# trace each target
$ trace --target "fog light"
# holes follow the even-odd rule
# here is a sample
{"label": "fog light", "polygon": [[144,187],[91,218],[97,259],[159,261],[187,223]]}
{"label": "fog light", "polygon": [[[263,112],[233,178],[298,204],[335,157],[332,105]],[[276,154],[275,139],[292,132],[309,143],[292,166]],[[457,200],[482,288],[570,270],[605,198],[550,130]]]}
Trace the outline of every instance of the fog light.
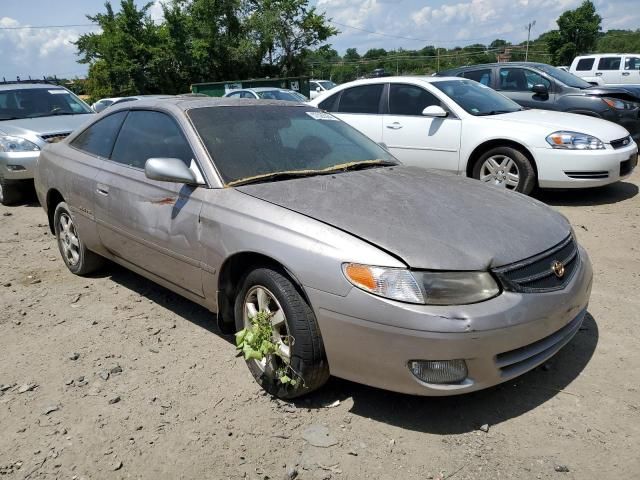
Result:
{"label": "fog light", "polygon": [[22,171],[27,169],[24,166],[20,165],[7,165],[7,169],[11,171]]}
{"label": "fog light", "polygon": [[408,362],[408,367],[415,377],[425,383],[438,384],[451,384],[458,383],[464,380],[467,376],[468,371],[464,360],[444,360],[440,361],[420,360],[414,360]]}

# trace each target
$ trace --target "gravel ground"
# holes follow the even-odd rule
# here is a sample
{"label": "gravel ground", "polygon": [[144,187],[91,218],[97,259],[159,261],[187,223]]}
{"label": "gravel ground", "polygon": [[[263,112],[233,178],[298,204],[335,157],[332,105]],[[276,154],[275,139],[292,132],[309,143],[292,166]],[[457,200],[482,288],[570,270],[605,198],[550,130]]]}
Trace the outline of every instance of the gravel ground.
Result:
{"label": "gravel ground", "polygon": [[593,191],[541,193],[540,198],[567,215],[592,259],[596,277],[588,316],[576,338],[544,366],[496,388],[459,397],[423,398],[395,394],[332,378],[324,389],[296,403],[279,402],[263,394],[236,353],[231,338],[218,333],[211,313],[140,277],[112,264],[92,278],[75,277],[65,269],[41,208],[36,202],[0,209],[0,478],[71,478],[345,479],[497,479],[501,478],[624,479],[640,478],[640,294],[640,175],[637,171],[630,180]]}

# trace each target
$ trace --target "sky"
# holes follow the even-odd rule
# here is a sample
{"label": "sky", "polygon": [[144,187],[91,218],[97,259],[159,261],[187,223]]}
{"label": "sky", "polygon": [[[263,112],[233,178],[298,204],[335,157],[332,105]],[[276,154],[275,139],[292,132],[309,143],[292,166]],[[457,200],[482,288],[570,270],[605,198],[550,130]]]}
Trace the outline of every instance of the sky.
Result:
{"label": "sky", "polygon": [[[340,53],[353,46],[362,54],[371,48],[398,49],[419,49],[428,44],[448,48],[476,43],[489,43],[498,37],[516,43],[526,40],[527,32],[525,26],[535,20],[536,24],[532,30],[532,38],[557,27],[555,21],[563,11],[577,7],[582,0],[310,0],[320,12],[325,12],[341,33],[328,42]],[[60,77],[83,77],[88,67],[77,63],[76,47],[72,43],[83,33],[95,31],[94,27],[80,26],[53,28],[23,29],[19,27],[34,26],[82,25],[89,23],[85,15],[104,11],[104,0],[0,0],[0,76],[9,79],[56,75]],[[594,0],[598,11],[603,18],[603,30],[615,28],[628,29],[640,29],[640,11],[637,0]],[[160,0],[156,0],[151,10],[152,17],[161,20]],[[119,1],[112,1],[115,7]],[[147,2],[135,0],[140,4]]]}

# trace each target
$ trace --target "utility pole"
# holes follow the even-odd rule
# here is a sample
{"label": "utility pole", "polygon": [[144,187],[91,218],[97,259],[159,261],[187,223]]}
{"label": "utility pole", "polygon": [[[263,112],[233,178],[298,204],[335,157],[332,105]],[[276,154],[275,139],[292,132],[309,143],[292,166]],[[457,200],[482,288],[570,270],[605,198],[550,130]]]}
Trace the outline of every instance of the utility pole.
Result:
{"label": "utility pole", "polygon": [[528,54],[530,38],[530,35],[532,27],[535,26],[536,22],[535,20],[531,22],[525,27],[527,29],[528,33],[526,46],[525,57],[525,62],[528,61]]}
{"label": "utility pole", "polygon": [[440,59],[439,52],[439,48],[438,46],[436,50],[437,52],[437,71],[439,74],[440,68]]}

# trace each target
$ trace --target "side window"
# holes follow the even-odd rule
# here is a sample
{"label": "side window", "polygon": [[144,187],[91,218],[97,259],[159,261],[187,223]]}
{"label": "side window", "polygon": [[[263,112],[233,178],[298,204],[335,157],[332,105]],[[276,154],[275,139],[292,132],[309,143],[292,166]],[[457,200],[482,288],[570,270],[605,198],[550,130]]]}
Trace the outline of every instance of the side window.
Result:
{"label": "side window", "polygon": [[354,87],[344,90],[340,99],[338,108],[338,112],[344,113],[378,114],[380,99],[384,86],[383,84],[373,84]]}
{"label": "side window", "polygon": [[229,94],[228,97],[235,98],[240,98],[242,93],[243,92],[234,92]]}
{"label": "side window", "polygon": [[529,82],[526,73],[529,72],[521,68],[502,68],[499,75],[500,81],[500,89],[507,91],[530,91]]}
{"label": "side window", "polygon": [[441,102],[431,93],[417,86],[398,84],[391,84],[389,92],[389,113],[395,115],[414,115],[419,116],[426,107],[434,105],[441,106]]}
{"label": "side window", "polygon": [[527,86],[530,91],[534,85],[540,84],[545,85],[549,90],[551,87],[551,82],[536,72],[531,70],[524,70],[525,76],[527,80]]}
{"label": "side window", "polygon": [[492,69],[483,69],[479,70],[475,70],[464,72],[463,77],[473,80],[482,84],[486,86],[490,86],[492,78]]}
{"label": "side window", "polygon": [[621,63],[621,57],[602,57],[599,61],[598,66],[598,70],[619,70]]}
{"label": "side window", "polygon": [[105,158],[109,158],[118,132],[127,114],[127,111],[120,111],[101,119],[86,129],[70,143],[72,146],[85,152]]}
{"label": "side window", "polygon": [[256,98],[254,94],[250,92],[242,92],[239,94],[240,98],[250,99],[254,99]]}
{"label": "side window", "polygon": [[625,60],[625,70],[640,70],[640,57],[626,57]]}
{"label": "side window", "polygon": [[154,111],[131,111],[124,123],[116,141],[111,157],[113,161],[137,168],[143,169],[147,160],[154,157],[177,158],[181,159],[186,165],[190,165],[194,156],[191,149],[176,122],[166,114]]}
{"label": "side window", "polygon": [[326,99],[317,106],[321,109],[330,112],[335,112],[337,109],[337,102],[340,96],[340,92],[336,93],[338,94],[333,95]]}
{"label": "side window", "polygon": [[577,71],[590,71],[593,67],[595,59],[593,58],[584,58],[579,60],[577,65],[576,68]]}

